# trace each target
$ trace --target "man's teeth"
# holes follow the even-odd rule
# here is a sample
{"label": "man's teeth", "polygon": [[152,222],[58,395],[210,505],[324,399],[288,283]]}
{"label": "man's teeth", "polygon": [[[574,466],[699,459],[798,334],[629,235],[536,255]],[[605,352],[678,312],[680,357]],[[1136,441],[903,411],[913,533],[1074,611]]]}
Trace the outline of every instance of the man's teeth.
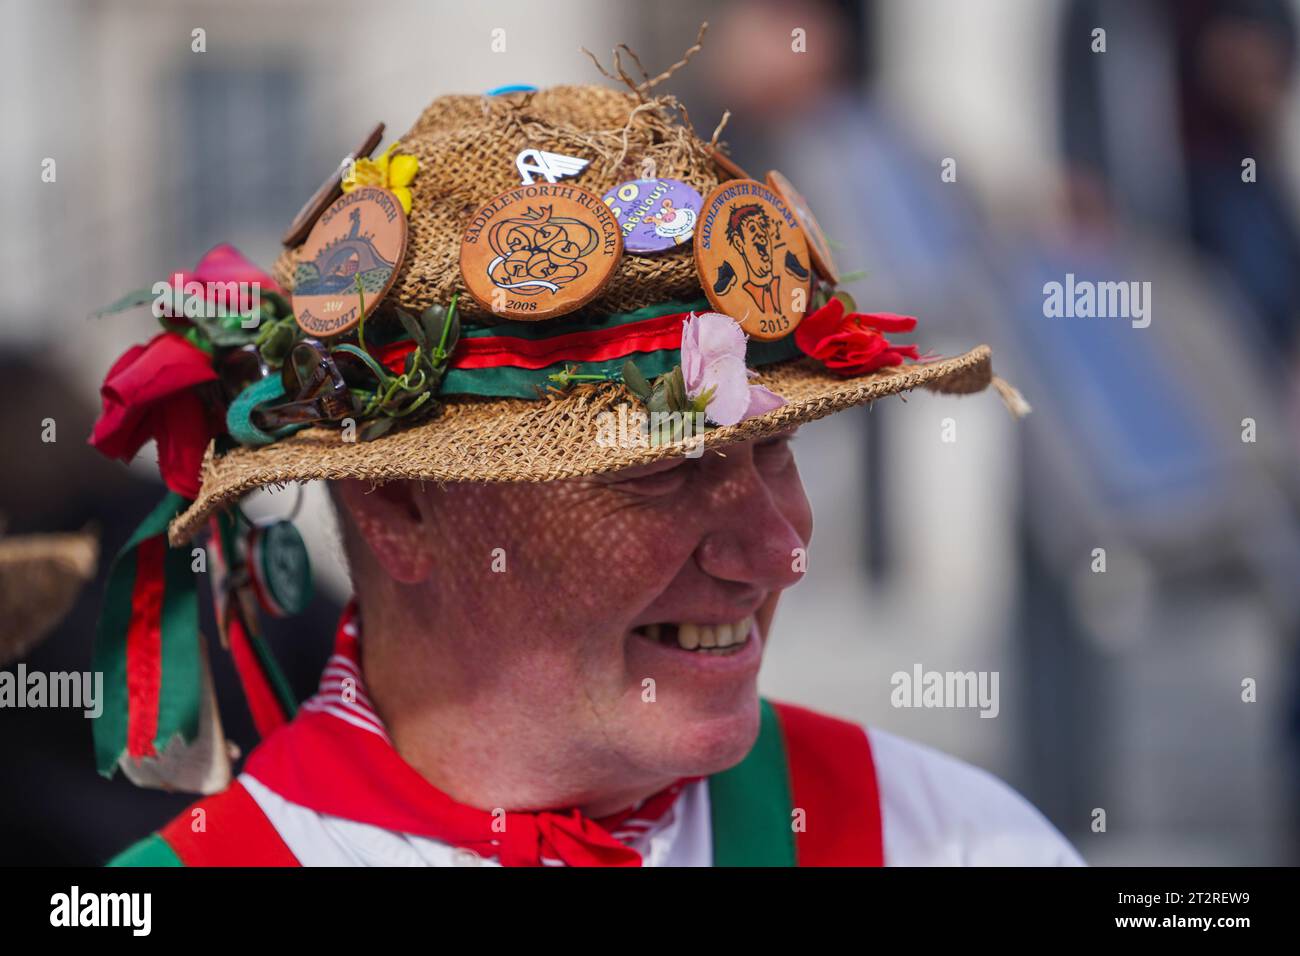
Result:
{"label": "man's teeth", "polygon": [[737,622],[717,624],[682,623],[678,624],[650,624],[641,629],[648,638],[666,643],[674,643],[682,649],[691,651],[720,652],[743,645],[749,638],[754,622],[752,615]]}

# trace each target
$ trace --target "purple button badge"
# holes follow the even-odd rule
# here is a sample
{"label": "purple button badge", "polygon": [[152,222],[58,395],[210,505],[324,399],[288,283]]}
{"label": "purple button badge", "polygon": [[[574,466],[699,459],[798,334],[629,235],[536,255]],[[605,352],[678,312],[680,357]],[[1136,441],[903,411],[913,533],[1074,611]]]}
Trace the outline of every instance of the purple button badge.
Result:
{"label": "purple button badge", "polygon": [[691,242],[697,217],[702,206],[702,197],[686,183],[670,179],[639,179],[625,182],[607,192],[603,198],[619,223],[626,251],[634,253],[653,253]]}

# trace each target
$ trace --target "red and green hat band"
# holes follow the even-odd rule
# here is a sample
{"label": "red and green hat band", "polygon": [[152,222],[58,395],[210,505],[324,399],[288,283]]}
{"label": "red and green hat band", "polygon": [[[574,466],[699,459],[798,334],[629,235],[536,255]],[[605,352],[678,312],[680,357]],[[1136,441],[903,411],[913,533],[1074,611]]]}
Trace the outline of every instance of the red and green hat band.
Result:
{"label": "red and green hat band", "polygon": [[[596,374],[619,381],[624,362],[631,358],[648,379],[667,372],[680,363],[682,325],[691,313],[711,310],[707,301],[661,303],[628,313],[614,314],[594,319],[553,321],[464,328],[442,384],[441,393],[497,397],[537,398],[538,390],[556,384],[548,377],[567,370],[586,375]],[[792,336],[776,341],[751,340],[748,345],[747,364],[754,367],[801,356]],[[414,342],[406,338],[375,349],[377,359],[393,372],[401,373],[407,356],[414,350]]]}

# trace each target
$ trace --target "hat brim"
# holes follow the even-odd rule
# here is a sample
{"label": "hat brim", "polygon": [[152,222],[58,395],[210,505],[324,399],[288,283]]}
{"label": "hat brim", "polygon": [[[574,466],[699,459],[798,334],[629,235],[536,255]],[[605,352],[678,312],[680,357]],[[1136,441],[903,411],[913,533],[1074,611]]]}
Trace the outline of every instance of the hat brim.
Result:
{"label": "hat brim", "polygon": [[98,535],[90,531],[29,535],[0,539],[0,616],[6,624],[0,635],[0,666],[4,666],[24,655],[48,635],[68,613],[82,588],[95,574],[98,558]]}
{"label": "hat brim", "polygon": [[380,483],[393,480],[462,481],[550,481],[614,471],[692,452],[702,443],[705,449],[758,438],[853,407],[921,387],[940,393],[965,394],[981,391],[992,381],[991,349],[984,344],[956,357],[884,369],[856,378],[839,378],[808,358],[760,368],[754,381],[786,399],[785,405],[735,425],[711,429],[692,442],[655,445],[625,440],[632,429],[614,427],[618,405],[633,399],[621,384],[588,385],[541,400],[449,397],[436,417],[369,442],[345,442],[339,428],[313,427],[262,448],[240,448],[206,459],[200,495],[170,526],[169,537],[175,547],[189,540],[215,511],[231,504],[255,488],[310,480],[363,479]]}

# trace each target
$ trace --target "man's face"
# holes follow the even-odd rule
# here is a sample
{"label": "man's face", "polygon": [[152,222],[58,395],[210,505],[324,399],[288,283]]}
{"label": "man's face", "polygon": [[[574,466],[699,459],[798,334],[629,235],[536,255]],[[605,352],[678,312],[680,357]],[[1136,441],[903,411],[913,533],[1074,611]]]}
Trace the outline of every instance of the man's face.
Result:
{"label": "man's face", "polygon": [[545,483],[429,485],[417,491],[435,564],[424,584],[440,620],[429,622],[439,656],[422,664],[407,654],[408,680],[432,680],[429,699],[454,696],[503,733],[543,734],[559,765],[577,759],[625,769],[630,778],[714,773],[738,762],[752,746],[758,727],[756,678],[778,593],[800,579],[798,553],[811,539],[812,518],[786,434],[761,441],[730,445],[697,459],[668,461],[604,476]]}
{"label": "man's face", "polygon": [[737,233],[732,238],[732,244],[744,259],[750,279],[762,281],[772,273],[771,256],[772,239],[769,219],[765,214],[757,213],[746,216],[740,224]]}

